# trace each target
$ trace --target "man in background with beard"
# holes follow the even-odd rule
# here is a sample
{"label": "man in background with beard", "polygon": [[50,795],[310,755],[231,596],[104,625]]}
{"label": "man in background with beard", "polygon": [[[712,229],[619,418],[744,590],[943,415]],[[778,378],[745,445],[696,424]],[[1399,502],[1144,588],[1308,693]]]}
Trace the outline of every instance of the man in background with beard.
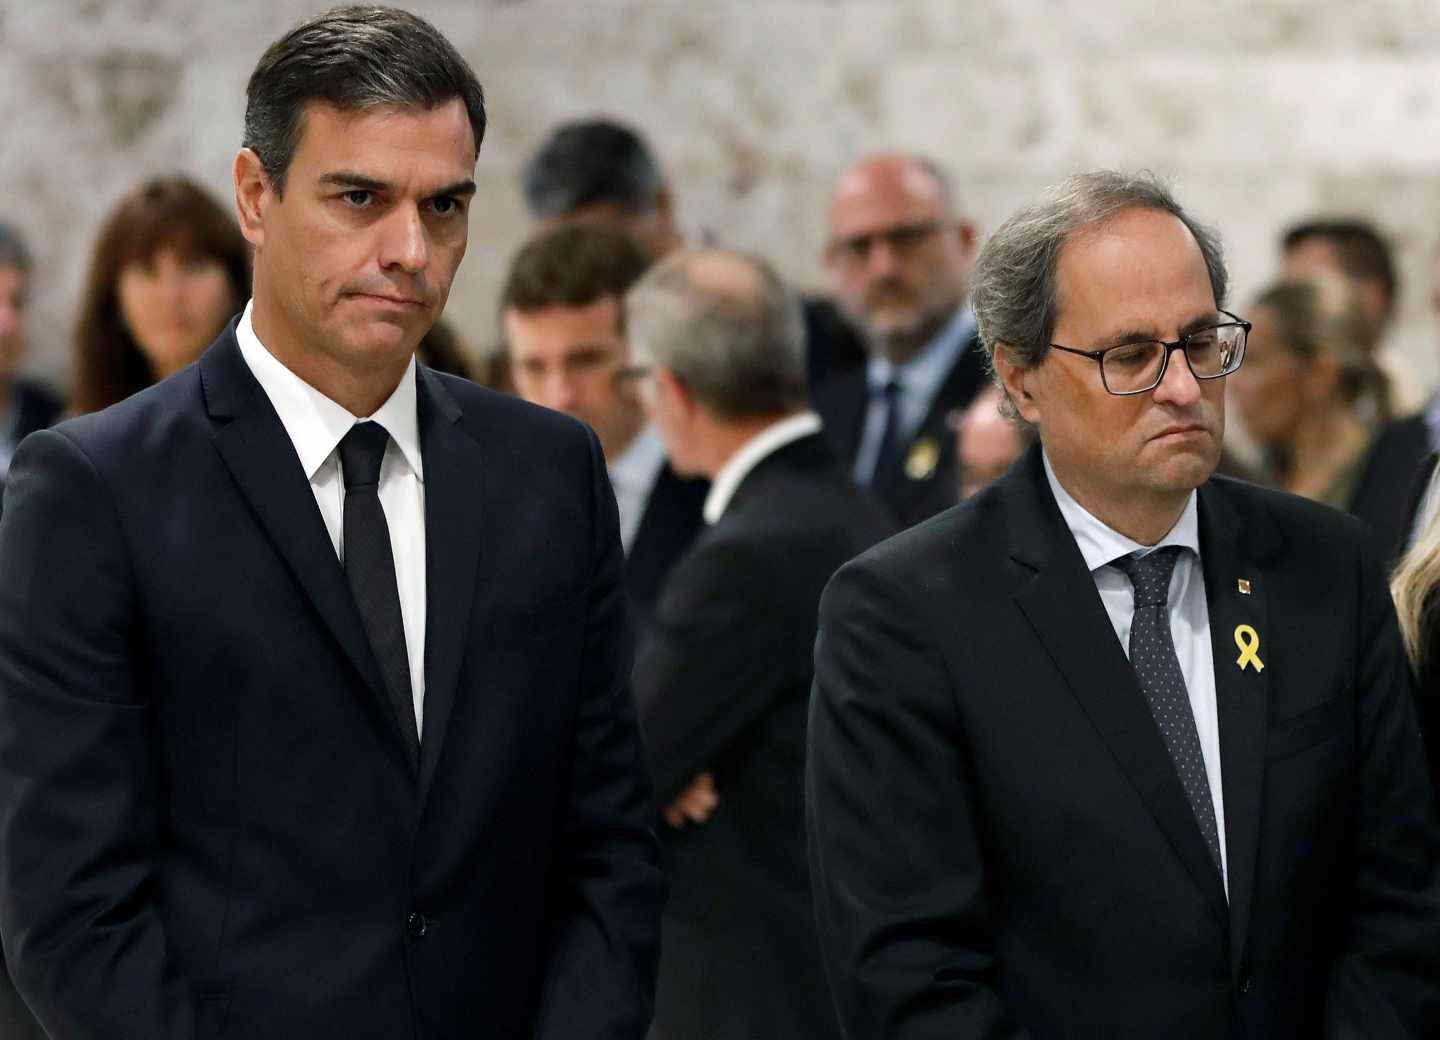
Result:
{"label": "man in background with beard", "polygon": [[977,248],[974,226],[957,213],[948,179],[933,161],[909,155],[883,152],[863,159],[841,175],[831,197],[825,261],[835,295],[846,317],[863,332],[869,355],[866,367],[835,379],[818,392],[815,403],[836,448],[849,463],[857,483],[874,491],[906,527],[937,513],[954,503],[955,452],[946,417],[969,404],[986,380],[984,359],[977,345],[975,319],[967,300],[969,274]]}

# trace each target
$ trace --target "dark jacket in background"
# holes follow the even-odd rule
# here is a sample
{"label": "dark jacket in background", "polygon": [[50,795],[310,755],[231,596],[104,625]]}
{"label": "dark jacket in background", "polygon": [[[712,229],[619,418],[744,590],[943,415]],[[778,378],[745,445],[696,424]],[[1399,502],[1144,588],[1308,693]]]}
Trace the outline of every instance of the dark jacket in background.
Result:
{"label": "dark jacket in background", "polygon": [[[902,527],[913,525],[954,505],[959,495],[955,437],[950,425],[950,414],[966,407],[990,379],[983,350],[977,337],[972,337],[944,381],[920,427],[897,458],[898,470],[876,474],[871,489],[889,508]],[[851,473],[860,448],[871,395],[864,365],[830,381],[815,394],[815,408],[821,415],[832,446]],[[915,445],[926,442],[917,454]]]}
{"label": "dark jacket in background", "polygon": [[0,538],[0,926],[16,984],[45,1027],[62,1040],[279,1040],[495,1037],[638,1040],[648,1019],[663,890],[643,755],[627,682],[631,666],[616,512],[597,439],[574,420],[420,367],[418,395],[426,526],[426,685],[419,765],[411,762],[345,575],[285,427],[241,356],[232,325],[197,364],[111,408],[29,437],[14,460]]}
{"label": "dark jacket in background", "polygon": [[1435,456],[1426,422],[1422,414],[1391,421],[1379,431],[1369,449],[1347,508],[1348,512],[1365,522],[1375,534],[1383,563],[1388,566],[1395,564],[1405,551],[1421,500],[1435,463]]}
{"label": "dark jacket in background", "polygon": [[679,477],[667,461],[659,473],[639,524],[625,562],[625,584],[637,633],[641,636],[648,630],[665,577],[688,548],[703,526],[702,508],[710,485],[706,480]]}
{"label": "dark jacket in background", "polygon": [[[1385,581],[1372,546],[1355,520],[1294,497],[1216,477],[1199,488],[1199,537],[1214,657],[1229,891],[1209,855],[1172,760],[1078,547],[1055,502],[1036,447],[1002,479],[957,509],[895,537],[841,569],[822,600],[807,780],[812,859],[822,949],[847,1035],[858,1038],[1020,1037],[1305,1040],[1324,1036],[1395,1040],[1440,1036],[1440,840],[1413,703],[1413,687]],[[1262,669],[1239,667],[1236,631],[1252,626]]]}
{"label": "dark jacket in background", "polygon": [[823,297],[807,296],[802,299],[802,313],[806,332],[808,384],[812,394],[831,379],[865,366],[867,355],[863,341],[841,314],[834,302]]}
{"label": "dark jacket in background", "polygon": [[662,596],[654,630],[636,665],[635,688],[660,805],[668,804],[703,770],[713,774],[720,803],[708,821],[676,830],[662,824],[662,848],[669,885],[654,1040],[817,1040],[838,1035],[817,947],[804,847],[802,773],[816,611],[822,587],[836,568],[893,529],[882,508],[855,487],[817,433],[780,448],[746,475],[721,519],[702,534],[673,572]]}

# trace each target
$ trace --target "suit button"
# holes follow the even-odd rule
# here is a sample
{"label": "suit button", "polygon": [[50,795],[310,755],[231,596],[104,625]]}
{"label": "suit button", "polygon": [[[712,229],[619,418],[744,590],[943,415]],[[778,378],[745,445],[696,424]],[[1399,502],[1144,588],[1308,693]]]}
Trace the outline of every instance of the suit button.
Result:
{"label": "suit button", "polygon": [[426,933],[428,929],[428,922],[425,916],[415,911],[408,916],[406,924],[407,931],[410,937],[414,939],[422,938]]}

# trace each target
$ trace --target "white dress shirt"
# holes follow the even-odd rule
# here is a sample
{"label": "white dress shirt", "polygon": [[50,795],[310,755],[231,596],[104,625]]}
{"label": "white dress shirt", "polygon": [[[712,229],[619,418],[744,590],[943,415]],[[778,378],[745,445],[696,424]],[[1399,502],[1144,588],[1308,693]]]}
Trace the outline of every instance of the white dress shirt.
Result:
{"label": "white dress shirt", "polygon": [[630,443],[607,468],[616,499],[619,517],[622,545],[626,555],[630,552],[649,500],[666,460],[664,445],[653,425],[646,424],[632,439]]}
{"label": "white dress shirt", "polygon": [[812,411],[805,411],[774,423],[749,439],[729,458],[713,478],[702,512],[706,524],[714,524],[721,518],[744,479],[763,460],[790,443],[822,430],[821,418]]}
{"label": "white dress shirt", "polygon": [[424,650],[426,616],[424,487],[418,427],[416,367],[413,359],[395,390],[371,417],[357,417],[289,371],[256,337],[251,320],[251,307],[248,303],[235,330],[241,354],[275,409],[294,446],[337,555],[343,565],[343,513],[345,493],[338,452],[339,443],[354,424],[371,419],[383,426],[392,437],[381,464],[378,494],[387,523],[395,566],[417,727],[423,734]]}
{"label": "white dress shirt", "polygon": [[1193,491],[1178,521],[1155,546],[1144,546],[1113,530],[1080,505],[1058,481],[1047,455],[1043,460],[1045,472],[1059,509],[1085,560],[1119,642],[1128,657],[1130,629],[1134,611],[1134,592],[1129,577],[1111,562],[1126,555],[1144,556],[1165,545],[1182,547],[1169,585],[1168,606],[1172,636],[1194,717],[1217,823],[1223,880],[1228,894],[1228,871],[1214,661],[1207,602],[1199,553],[1197,493]]}

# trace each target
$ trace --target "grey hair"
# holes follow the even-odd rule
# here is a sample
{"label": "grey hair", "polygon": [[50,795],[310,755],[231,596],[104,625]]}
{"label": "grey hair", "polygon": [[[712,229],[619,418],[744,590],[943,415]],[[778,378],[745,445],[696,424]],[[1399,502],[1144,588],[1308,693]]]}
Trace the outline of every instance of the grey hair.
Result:
{"label": "grey hair", "polygon": [[283,193],[286,173],[300,139],[305,104],[318,100],[345,112],[378,107],[430,110],[457,98],[464,102],[477,153],[486,127],[483,92],[469,64],[434,26],[416,15],[392,7],[353,6],[332,9],[299,25],[270,46],[261,57],[248,82],[242,144],[257,154],[278,195]]}
{"label": "grey hair", "polygon": [[1147,170],[1132,174],[1109,171],[1095,171],[1073,175],[1046,191],[1039,200],[1009,216],[989,238],[978,257],[972,276],[971,291],[981,342],[992,366],[997,344],[1006,344],[1014,361],[1022,368],[1033,368],[1045,360],[1058,318],[1057,266],[1062,247],[1079,232],[1105,222],[1121,212],[1136,208],[1161,211],[1177,217],[1193,235],[1205,262],[1217,306],[1223,306],[1229,282],[1218,232],[1192,218],[1177,202],[1166,183]]}
{"label": "grey hair", "polygon": [[[626,294],[625,317],[632,349],[641,361],[670,370],[716,417],[729,421],[776,417],[803,405],[807,397],[804,322],[799,302],[770,265],[758,257],[728,250],[709,249],[677,254],[656,265]],[[693,268],[708,257],[735,260],[753,272],[759,291],[729,291],[695,278]]]}
{"label": "grey hair", "polygon": [[11,267],[28,274],[32,267],[31,255],[23,237],[17,228],[10,224],[0,223],[0,267]]}

